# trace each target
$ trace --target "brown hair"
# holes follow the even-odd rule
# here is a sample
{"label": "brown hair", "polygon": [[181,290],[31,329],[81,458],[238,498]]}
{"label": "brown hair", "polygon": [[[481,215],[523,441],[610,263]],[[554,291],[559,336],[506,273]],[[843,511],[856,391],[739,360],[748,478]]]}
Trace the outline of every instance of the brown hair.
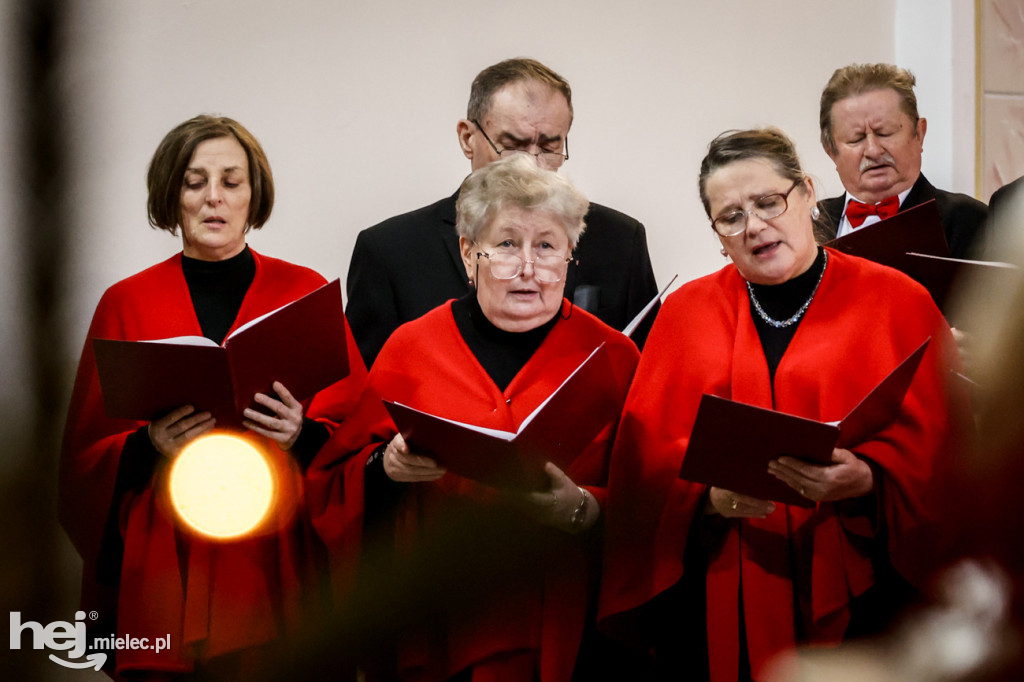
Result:
{"label": "brown hair", "polygon": [[274,200],[274,185],[268,159],[256,138],[243,126],[232,118],[200,115],[178,125],[165,136],[152,157],[147,174],[148,202],[148,216],[150,226],[176,234],[181,215],[180,196],[185,172],[197,146],[207,140],[223,137],[233,137],[244,148],[248,161],[251,192],[247,228],[260,229],[270,217]]}
{"label": "brown hair", "polygon": [[699,178],[699,191],[701,200],[707,214],[711,217],[709,200],[706,193],[707,181],[714,172],[731,163],[745,159],[762,158],[771,162],[782,176],[794,182],[803,181],[806,177],[802,170],[793,142],[779,129],[771,127],[760,129],[726,131],[714,139],[709,145],[707,154],[701,162]]}
{"label": "brown hair", "polygon": [[564,78],[546,66],[535,60],[526,58],[515,58],[502,61],[481,71],[473,81],[467,111],[467,119],[480,121],[489,112],[493,95],[506,85],[523,81],[533,81],[545,84],[561,93],[567,101],[571,122],[573,114],[570,86]]}
{"label": "brown hair", "polygon": [[900,96],[900,107],[913,121],[915,134],[919,117],[914,89],[916,82],[914,75],[909,71],[891,64],[878,63],[876,64],[852,64],[835,71],[822,92],[820,101],[819,120],[821,142],[828,154],[835,154],[837,149],[833,135],[831,115],[834,105],[840,100],[869,92],[888,88],[894,90]]}

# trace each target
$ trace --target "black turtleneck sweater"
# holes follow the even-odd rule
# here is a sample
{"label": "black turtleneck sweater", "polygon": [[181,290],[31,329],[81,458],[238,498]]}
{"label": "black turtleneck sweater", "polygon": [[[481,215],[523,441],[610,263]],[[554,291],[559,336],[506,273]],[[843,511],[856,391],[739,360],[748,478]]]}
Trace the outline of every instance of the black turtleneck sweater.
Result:
{"label": "black turtleneck sweater", "polygon": [[220,261],[206,261],[182,256],[182,269],[203,335],[220,345],[236,318],[246,293],[254,278],[256,266],[251,252],[247,246],[234,257]]}
{"label": "black turtleneck sweater", "polygon": [[481,365],[499,388],[504,391],[518,373],[539,347],[559,318],[557,314],[550,320],[537,328],[522,332],[512,332],[501,330],[488,320],[481,309],[476,294],[472,293],[452,303],[452,310],[455,321],[461,335]]}
{"label": "black turtleneck sweater", "polygon": [[[815,289],[825,265],[824,250],[819,246],[816,258],[807,271],[783,283],[776,285],[766,285],[752,284],[754,294],[766,314],[777,321],[782,321],[791,317],[807,300]],[[787,327],[777,328],[765,322],[750,301],[750,313],[753,318],[766,358],[773,385],[776,370],[803,317],[795,323]]]}

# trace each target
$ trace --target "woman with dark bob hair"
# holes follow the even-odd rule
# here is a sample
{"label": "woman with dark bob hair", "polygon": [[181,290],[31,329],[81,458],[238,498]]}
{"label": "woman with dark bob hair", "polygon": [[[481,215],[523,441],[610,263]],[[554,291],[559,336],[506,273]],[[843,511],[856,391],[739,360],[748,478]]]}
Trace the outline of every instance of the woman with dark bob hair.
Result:
{"label": "woman with dark bob hair", "polygon": [[62,446],[60,493],[60,517],[84,562],[83,609],[99,613],[94,634],[153,639],[169,635],[169,650],[121,649],[108,664],[120,675],[173,675],[193,672],[235,678],[259,663],[261,650],[299,626],[311,585],[301,492],[301,471],[356,401],[366,374],[350,333],[346,342],[351,374],[302,404],[278,381],[272,395],[256,394],[254,400],[263,410],[245,409],[242,435],[270,458],[279,490],[295,492],[290,500],[280,495],[275,510],[256,535],[219,543],[193,533],[174,517],[166,498],[168,467],[186,444],[218,427],[211,415],[186,404],[149,423],[106,416],[91,339],[147,340],[202,335],[219,344],[237,327],[323,286],[325,279],[310,269],[258,254],[245,244],[248,231],[266,224],[273,206],[274,186],[268,161],[257,139],[231,118],[200,115],[170,130],[155,152],[148,171],[148,204],[150,225],[182,237],[182,252],[108,288],[97,306],[79,364]]}
{"label": "woman with dark bob hair", "polygon": [[[762,680],[771,657],[799,643],[828,644],[879,625],[876,596],[891,576],[919,587],[931,566],[943,488],[939,484],[957,447],[955,414],[947,401],[958,358],[951,331],[925,289],[898,271],[816,245],[812,230],[818,214],[813,181],[802,172],[792,141],[776,129],[729,132],[712,141],[699,173],[700,196],[728,264],[718,272],[688,283],[668,297],[653,327],[626,404],[610,467],[606,549],[600,611],[605,628],[625,627],[655,652],[659,679]],[[835,448],[828,466],[784,456],[771,461],[766,471],[808,501],[807,506],[789,505],[683,479],[679,476],[702,395],[709,394],[822,422],[841,421],[886,375],[930,337],[929,343],[897,416],[879,431],[845,448]],[[723,428],[750,428],[738,422]]]}

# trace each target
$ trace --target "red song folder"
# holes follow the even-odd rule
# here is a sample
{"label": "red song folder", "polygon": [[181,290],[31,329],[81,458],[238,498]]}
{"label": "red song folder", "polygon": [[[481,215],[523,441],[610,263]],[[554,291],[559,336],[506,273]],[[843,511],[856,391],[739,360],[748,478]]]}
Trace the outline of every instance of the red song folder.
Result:
{"label": "red song folder", "polygon": [[760,498],[797,506],[812,507],[815,503],[768,473],[768,462],[783,456],[797,457],[821,465],[830,464],[834,447],[850,448],[869,439],[896,417],[929,342],[929,338],[894,369],[840,422],[821,422],[750,405],[707,394],[702,397],[680,473],[681,478]]}
{"label": "red song folder", "polygon": [[863,227],[826,243],[827,247],[892,267],[917,280],[928,289],[937,305],[942,306],[949,285],[933,278],[922,277],[920,265],[912,254],[924,254],[948,258],[950,253],[935,200],[934,199],[896,214],[867,227]]}
{"label": "red song folder", "polygon": [[[984,273],[1009,273],[1016,269],[1014,265],[1002,262],[959,259],[922,253],[910,252],[907,256],[908,274],[927,288],[940,308],[944,309],[951,293],[963,287],[966,282],[979,277]],[[955,321],[947,315],[951,325]],[[988,274],[991,279],[996,275]]]}
{"label": "red song folder", "polygon": [[533,490],[547,488],[548,476],[542,469],[548,460],[564,470],[621,410],[632,377],[616,376],[603,342],[554,392],[523,421],[517,432],[500,431],[463,423],[429,414],[401,404],[383,400],[397,428],[413,451],[432,457],[442,466],[454,473],[494,487]]}
{"label": "red song folder", "polygon": [[252,400],[256,392],[272,395],[272,382],[279,381],[299,400],[305,400],[323,388],[345,377],[349,370],[340,282],[336,279],[312,292],[240,327],[219,346],[205,337],[193,336],[147,341],[94,339],[93,344],[106,412],[111,417],[150,421],[182,405],[193,405],[197,411],[211,411],[219,426],[240,428],[245,407],[258,407]]}

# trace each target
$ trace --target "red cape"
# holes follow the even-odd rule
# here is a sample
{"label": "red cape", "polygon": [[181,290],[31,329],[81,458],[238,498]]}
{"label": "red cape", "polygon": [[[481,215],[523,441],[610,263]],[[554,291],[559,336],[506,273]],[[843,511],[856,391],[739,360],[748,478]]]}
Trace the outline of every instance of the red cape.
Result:
{"label": "red cape", "polygon": [[[388,442],[397,431],[381,403],[382,397],[441,417],[511,432],[602,342],[606,342],[616,380],[630,380],[639,355],[632,341],[585,312],[563,303],[563,315],[572,315],[555,323],[548,336],[504,392],[498,389],[459,334],[449,303],[396,330],[371,368],[366,393],[355,414],[340,427],[309,468],[309,504],[315,527],[329,547],[336,598],[343,603],[352,592],[362,547],[364,470],[367,458],[379,444]],[[467,666],[487,666],[504,680],[500,657],[526,652],[539,662],[543,682],[561,682],[570,678],[583,628],[590,580],[595,580],[595,559],[584,536],[572,536],[543,528],[537,538],[553,551],[513,581],[493,580],[482,600],[429,613],[429,625],[399,634],[399,669],[404,678],[422,680],[444,679]],[[395,551],[414,554],[429,547],[430,539],[441,536],[454,508],[483,516],[496,506],[494,490],[448,473],[437,482],[406,485],[396,513]],[[598,436],[565,472],[578,484],[586,486],[603,505],[609,450],[618,420],[606,424]],[[473,546],[469,547],[465,561],[472,561]]]}
{"label": "red cape", "polygon": [[[91,341],[93,337],[138,341],[187,335],[202,335],[178,255],[109,287],[97,306],[82,353],[67,419],[61,455],[59,512],[61,521],[84,561],[83,608],[98,611],[103,619],[111,621],[116,608],[117,633],[149,638],[170,635],[170,651],[124,650],[117,652],[117,670],[191,671],[194,661],[268,643],[301,624],[303,593],[309,589],[309,523],[303,520],[301,476],[290,457],[272,442],[249,432],[247,437],[274,459],[290,511],[271,522],[276,528],[259,537],[227,543],[210,543],[179,529],[167,505],[165,491],[166,467],[159,467],[149,486],[114,500],[115,479],[126,437],[144,423],[110,418],[105,414]],[[231,329],[295,300],[326,282],[313,270],[254,253],[255,275]],[[350,332],[348,336],[349,376],[317,394],[307,405],[306,415],[334,428],[356,403],[367,373]],[[99,584],[96,571],[102,560],[104,530],[111,513],[117,515],[124,548],[119,584]]]}
{"label": "red cape", "polygon": [[712,680],[736,679],[739,650],[738,597],[742,589],[747,644],[755,679],[768,657],[797,643],[798,629],[811,643],[840,641],[848,623],[850,598],[866,591],[874,582],[868,548],[887,536],[890,561],[903,576],[918,585],[931,565],[927,560],[940,505],[938,480],[948,470],[956,445],[954,419],[947,402],[952,368],[959,367],[956,347],[946,323],[925,290],[897,271],[829,250],[828,266],[814,298],[776,371],[774,401],[767,364],[752,317],[745,283],[733,265],[686,285],[666,299],[649,338],[630,393],[612,457],[607,517],[607,544],[599,616],[610,630],[626,620],[612,617],[642,605],[677,582],[684,572],[683,555],[689,529],[701,519],[706,486],[677,478],[702,393],[708,393],[821,421],[839,421],[891,370],[929,336],[933,337],[896,420],[870,440],[851,448],[875,470],[877,525],[866,515],[848,515],[844,504],[821,503],[813,510],[781,505],[766,520],[729,521],[724,542],[709,555],[707,573],[707,627]]}

